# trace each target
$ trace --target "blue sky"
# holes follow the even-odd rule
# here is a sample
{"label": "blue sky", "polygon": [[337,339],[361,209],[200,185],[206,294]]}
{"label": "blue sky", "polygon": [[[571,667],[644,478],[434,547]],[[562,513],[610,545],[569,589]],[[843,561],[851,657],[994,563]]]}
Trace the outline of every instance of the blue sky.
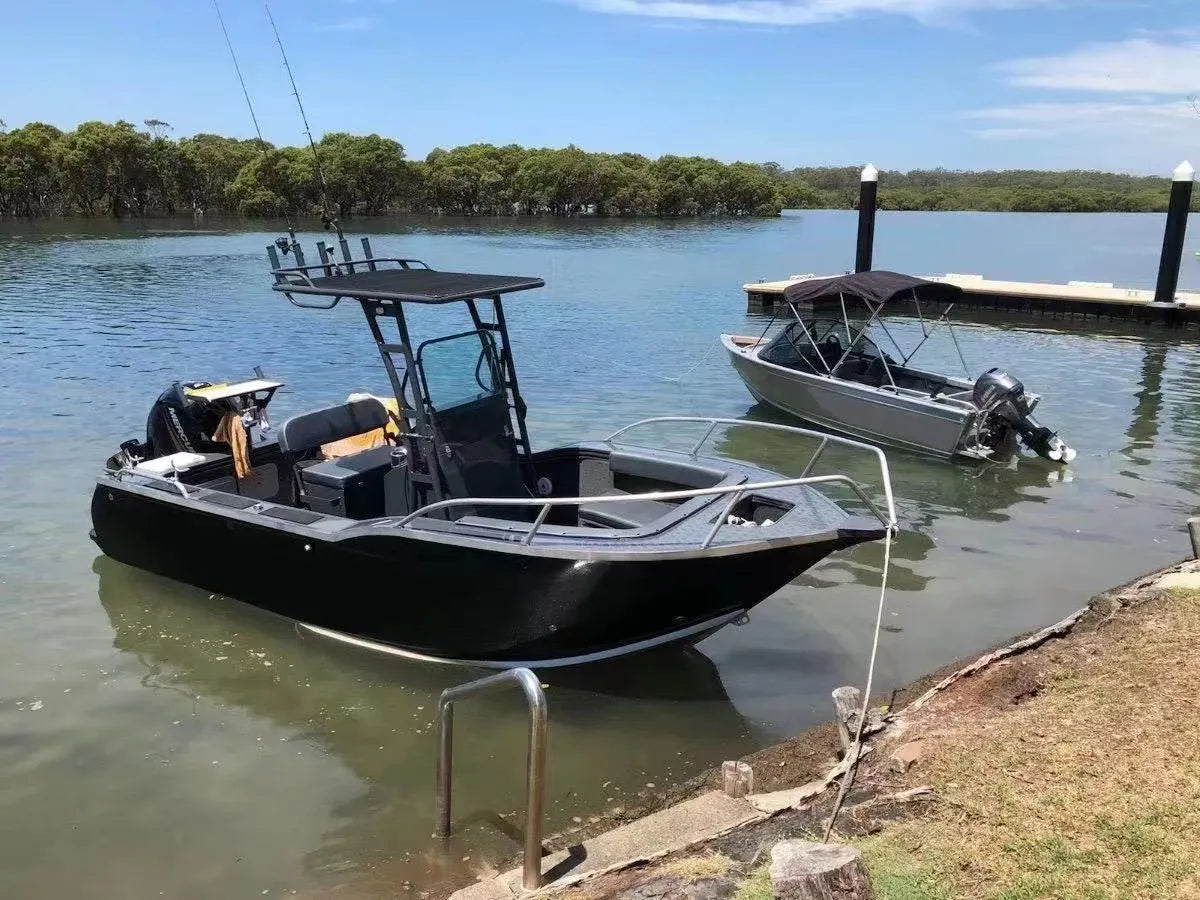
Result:
{"label": "blue sky", "polygon": [[[1200,115],[1187,98],[1200,93],[1200,2],[1193,0],[427,0],[277,0],[272,4],[314,131],[376,132],[398,139],[415,158],[434,148],[478,141],[662,154],[682,153],[796,165],[873,163],[886,168],[1100,168],[1167,174],[1185,156],[1200,164]],[[210,0],[0,0],[0,117],[11,127],[36,119],[68,128],[86,119],[166,119],[179,137],[204,130],[249,137],[253,132]],[[220,0],[266,138],[279,143],[302,141],[300,123],[261,3],[250,0]]]}

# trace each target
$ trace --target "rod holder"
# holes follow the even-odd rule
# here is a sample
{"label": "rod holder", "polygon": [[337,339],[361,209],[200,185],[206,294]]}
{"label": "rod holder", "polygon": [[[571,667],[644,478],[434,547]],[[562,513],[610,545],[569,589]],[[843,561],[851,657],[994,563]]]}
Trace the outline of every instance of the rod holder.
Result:
{"label": "rod holder", "polygon": [[858,209],[858,223],[855,272],[870,271],[872,267],[873,247],[876,210],[877,205],[878,171],[873,165],[869,164],[860,172],[860,185]]}
{"label": "rod holder", "polygon": [[529,712],[528,747],[526,773],[526,813],[522,884],[527,891],[541,887],[542,825],[544,807],[548,720],[546,698],[540,682],[534,672],[527,668],[514,668],[444,690],[439,699],[437,708],[438,748],[435,807],[437,837],[448,838],[451,833],[452,768],[453,762],[453,709],[456,701],[516,683],[523,690]]}
{"label": "rod holder", "polygon": [[1175,304],[1179,273],[1183,253],[1195,174],[1193,167],[1185,160],[1173,172],[1171,189],[1161,255],[1158,269],[1154,302],[1164,304]]}

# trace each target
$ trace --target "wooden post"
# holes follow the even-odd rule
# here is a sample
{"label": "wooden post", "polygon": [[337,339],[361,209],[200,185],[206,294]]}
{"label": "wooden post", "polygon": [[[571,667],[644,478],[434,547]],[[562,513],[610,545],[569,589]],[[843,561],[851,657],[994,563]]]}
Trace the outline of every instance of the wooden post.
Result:
{"label": "wooden post", "polygon": [[834,689],[832,695],[835,706],[839,734],[844,750],[849,751],[855,734],[857,730],[858,716],[861,711],[862,702],[861,693],[858,688],[850,686],[845,686]]}
{"label": "wooden post", "polygon": [[1194,168],[1185,160],[1174,170],[1157,280],[1154,302],[1175,304],[1179,271],[1182,258],[1194,179]]}
{"label": "wooden post", "polygon": [[722,766],[723,786],[724,793],[730,798],[742,798],[753,792],[753,772],[750,765],[741,761],[725,761]]}
{"label": "wooden post", "polygon": [[860,173],[860,191],[858,209],[858,225],[855,272],[869,271],[872,267],[873,246],[878,180],[878,170],[869,163]]}
{"label": "wooden post", "polygon": [[780,900],[873,900],[874,896],[869,877],[857,848],[842,844],[823,844],[800,840],[785,840],[775,845],[771,852],[770,874],[775,899]]}

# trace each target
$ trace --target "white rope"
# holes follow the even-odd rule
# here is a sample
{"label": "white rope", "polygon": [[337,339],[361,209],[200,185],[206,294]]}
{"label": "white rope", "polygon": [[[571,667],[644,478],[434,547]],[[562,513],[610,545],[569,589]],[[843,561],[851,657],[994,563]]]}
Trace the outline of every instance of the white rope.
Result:
{"label": "white rope", "polygon": [[890,555],[895,525],[889,525],[885,537],[885,552],[882,573],[882,580],[872,645],[865,686],[862,693],[862,705],[859,713],[856,733],[849,752],[850,756],[849,766],[840,783],[839,790],[823,838],[823,843],[828,843],[846,796],[856,775],[861,752],[862,741],[873,684],[886,597],[887,582],[890,564]]}

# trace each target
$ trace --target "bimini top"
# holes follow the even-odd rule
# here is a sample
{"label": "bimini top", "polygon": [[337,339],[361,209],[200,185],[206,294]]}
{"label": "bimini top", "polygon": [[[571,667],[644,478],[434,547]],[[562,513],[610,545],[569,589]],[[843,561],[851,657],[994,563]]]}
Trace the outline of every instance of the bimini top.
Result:
{"label": "bimini top", "polygon": [[[545,281],[538,277],[493,275],[446,272],[429,269],[416,261],[375,259],[373,263],[400,262],[405,267],[347,272],[348,264],[344,262],[336,264],[335,268],[345,274],[325,275],[326,265],[316,265],[274,270],[277,280],[272,289],[289,294],[311,294],[338,298],[373,299],[435,304],[489,297],[511,292],[543,287]],[[366,263],[355,260],[354,266],[360,270]],[[416,263],[419,267],[409,267],[408,263]],[[315,277],[310,272],[323,273]]]}
{"label": "bimini top", "polygon": [[840,295],[855,297],[879,306],[894,300],[922,300],[954,302],[962,296],[962,289],[952,284],[930,281],[890,271],[867,271],[837,277],[805,280],[788,285],[784,291],[784,299],[790,303],[810,303],[820,301],[836,301]]}

